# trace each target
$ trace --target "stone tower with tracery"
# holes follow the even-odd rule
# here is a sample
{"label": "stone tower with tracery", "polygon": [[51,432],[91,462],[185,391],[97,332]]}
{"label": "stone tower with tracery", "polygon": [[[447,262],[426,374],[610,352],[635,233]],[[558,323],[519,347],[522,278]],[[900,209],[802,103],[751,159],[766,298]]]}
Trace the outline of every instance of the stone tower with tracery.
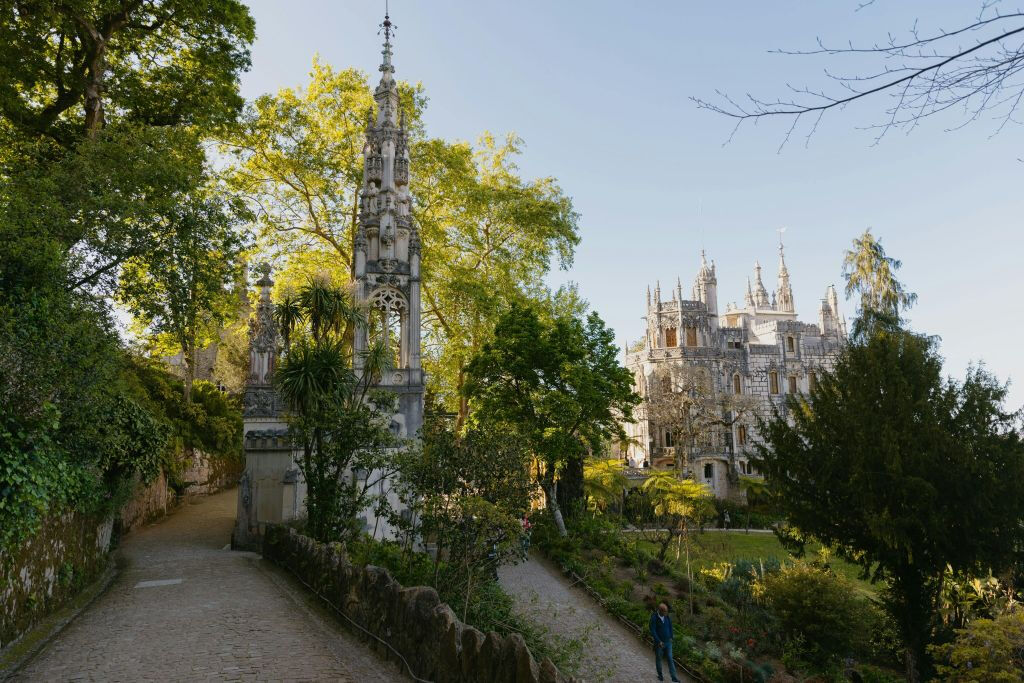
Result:
{"label": "stone tower with tracery", "polygon": [[392,62],[392,37],[395,27],[386,14],[382,27],[385,37],[380,81],[374,93],[375,113],[371,112],[364,147],[364,178],[359,198],[360,210],[357,230],[354,241],[354,275],[356,301],[367,308],[368,324],[356,330],[354,345],[356,370],[362,369],[364,353],[375,343],[382,343],[394,366],[372,382],[375,387],[391,391],[397,396],[398,408],[391,427],[398,435],[416,437],[423,423],[424,375],[421,365],[420,319],[421,315],[420,237],[411,215],[410,173],[408,137]]}

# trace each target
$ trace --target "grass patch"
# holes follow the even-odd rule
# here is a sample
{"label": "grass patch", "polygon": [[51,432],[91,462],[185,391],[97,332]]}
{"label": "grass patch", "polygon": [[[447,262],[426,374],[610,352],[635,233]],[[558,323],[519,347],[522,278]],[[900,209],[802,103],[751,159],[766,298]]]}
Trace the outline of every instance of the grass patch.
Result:
{"label": "grass patch", "polygon": [[[774,534],[758,533],[745,533],[741,531],[694,533],[690,536],[690,559],[694,574],[703,568],[710,568],[725,561],[734,564],[738,561],[776,560],[780,563],[791,563],[794,559]],[[861,568],[839,557],[830,556],[827,563],[835,573],[851,581],[864,597],[875,597],[882,585],[861,579]],[[674,547],[665,558],[685,573],[685,560],[682,555],[676,564]],[[809,544],[807,548],[807,560],[817,557],[821,549],[820,544]],[[657,549],[653,543],[640,541],[638,546],[656,555]]]}

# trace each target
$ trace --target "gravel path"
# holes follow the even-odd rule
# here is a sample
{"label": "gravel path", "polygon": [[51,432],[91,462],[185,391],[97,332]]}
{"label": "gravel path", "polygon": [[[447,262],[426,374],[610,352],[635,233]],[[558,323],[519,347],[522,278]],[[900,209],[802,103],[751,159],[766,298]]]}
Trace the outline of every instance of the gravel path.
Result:
{"label": "gravel path", "polygon": [[382,662],[356,638],[344,631],[283,573],[260,560],[257,554],[226,550],[234,520],[236,492],[229,491],[197,500],[161,522],[126,536],[120,550],[127,564],[112,586],[21,671],[16,680],[188,681],[205,680],[343,681],[377,683],[405,680],[392,665]]}
{"label": "gravel path", "polygon": [[[501,568],[499,572],[499,582],[516,600],[518,609],[549,629],[551,634],[561,637],[583,639],[585,643],[580,675],[590,683],[656,681],[653,652],[629,630],[612,617],[584,591],[575,587],[551,563],[534,553],[527,562]],[[691,680],[679,671],[680,680]]]}

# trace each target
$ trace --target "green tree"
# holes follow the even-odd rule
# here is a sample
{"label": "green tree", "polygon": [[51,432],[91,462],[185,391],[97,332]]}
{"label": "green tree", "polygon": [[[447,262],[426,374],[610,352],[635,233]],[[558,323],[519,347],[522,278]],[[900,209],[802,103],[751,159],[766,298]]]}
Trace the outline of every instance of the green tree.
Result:
{"label": "green tree", "polygon": [[778,634],[786,645],[786,649],[795,651],[799,658],[813,664],[820,671],[863,649],[870,636],[870,606],[865,599],[859,596],[850,581],[827,570],[800,563],[769,573],[757,582],[763,590],[763,599],[777,621]]}
{"label": "green tree", "polygon": [[907,676],[912,681],[929,672],[926,649],[938,604],[942,575],[948,564],[955,573],[1006,568],[1020,544],[1024,510],[1024,449],[1014,428],[1019,416],[1003,408],[1007,389],[981,368],[972,369],[963,382],[943,379],[934,340],[896,327],[876,326],[870,335],[854,340],[810,397],[789,397],[789,420],[777,414],[761,427],[765,442],[759,446],[759,467],[768,480],[774,500],[793,525],[827,545],[843,548],[877,579],[884,579],[889,587],[886,606],[899,625],[906,648]]}
{"label": "green tree", "polygon": [[189,404],[196,371],[196,352],[216,340],[225,322],[231,318],[237,308],[238,296],[227,288],[238,281],[242,265],[240,258],[242,242],[235,228],[231,207],[213,192],[204,196],[196,192],[171,215],[170,233],[142,257],[130,259],[122,269],[118,298],[147,332],[164,337],[181,356],[185,370],[184,399]]}
{"label": "green tree", "polygon": [[[523,151],[523,141],[512,135],[501,141],[486,133],[476,145],[426,138],[420,119],[427,101],[421,87],[399,82],[399,89],[411,142],[413,213],[423,241],[423,290],[424,360],[431,391],[464,422],[468,409],[460,393],[468,361],[492,335],[495,322],[510,302],[545,298],[548,292],[539,284],[554,262],[567,268],[579,239],[576,212],[553,178],[523,180],[514,161]],[[336,70],[315,60],[307,87],[283,90],[257,99],[247,110],[240,126],[223,141],[233,161],[226,173],[230,186],[253,201],[262,250],[287,256],[288,266],[305,267],[311,260],[338,263],[350,270],[362,175],[362,153],[367,115],[373,108],[372,92],[365,74],[354,69]],[[295,255],[310,250],[323,255],[323,259]]]}
{"label": "green tree", "polygon": [[846,280],[846,296],[860,295],[861,321],[866,321],[865,315],[872,313],[898,320],[902,310],[911,307],[916,301],[917,295],[906,290],[896,277],[896,272],[902,265],[901,261],[886,255],[880,241],[873,236],[869,227],[860,237],[854,239],[852,247],[844,253],[843,268],[843,275]]}
{"label": "green tree", "polygon": [[210,0],[200,3],[183,0],[73,0],[66,2],[14,2],[0,14],[0,116],[26,136],[47,135],[72,147],[84,132],[95,134],[110,120],[126,120],[149,125],[219,125],[231,121],[242,105],[237,76],[250,65],[248,46],[254,38],[254,23],[245,5],[235,0]]}
{"label": "green tree", "polygon": [[537,490],[530,474],[530,455],[516,435],[492,430],[468,430],[460,437],[451,426],[438,420],[427,423],[420,449],[409,451],[397,486],[400,497],[408,508],[394,522],[408,531],[406,550],[412,550],[412,541],[435,544],[433,586],[445,586],[460,599],[464,619],[472,599],[473,590],[492,578],[498,567],[520,556],[522,531],[520,520],[526,515]]}
{"label": "green tree", "polygon": [[558,496],[559,479],[567,469],[578,468],[582,480],[583,457],[589,452],[599,451],[603,441],[612,435],[622,436],[621,421],[631,420],[633,408],[640,400],[633,391],[631,374],[618,363],[618,351],[612,333],[595,312],[584,320],[576,316],[562,314],[543,319],[535,309],[514,304],[497,322],[494,336],[468,364],[464,392],[470,403],[472,418],[480,425],[494,424],[519,434],[525,441],[534,459],[534,477],[545,493],[546,502],[562,535],[567,535]]}

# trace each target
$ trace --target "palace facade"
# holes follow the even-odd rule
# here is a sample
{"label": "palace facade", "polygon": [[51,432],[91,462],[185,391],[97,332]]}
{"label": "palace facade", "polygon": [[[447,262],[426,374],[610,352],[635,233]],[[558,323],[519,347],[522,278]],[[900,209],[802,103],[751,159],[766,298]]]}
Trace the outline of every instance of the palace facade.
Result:
{"label": "palace facade", "polygon": [[[646,293],[646,335],[627,349],[625,365],[632,371],[636,390],[645,400],[636,413],[638,421],[624,425],[630,438],[624,454],[632,468],[672,468],[679,462],[697,480],[709,484],[717,497],[739,496],[739,475],[757,475],[749,459],[757,439],[755,414],[768,415],[774,408],[785,413],[785,395],[809,391],[822,371],[830,370],[847,337],[846,324],[839,312],[836,289],[829,285],[821,302],[816,324],[797,320],[789,273],[780,243],[777,288],[770,294],[763,283],[761,264],[755,263],[753,280],[748,279],[742,308],[733,303],[719,311],[715,265],[701,255],[701,264],[689,297],[684,298],[681,282],[665,296],[659,283]],[[663,385],[682,368],[700,369],[711,394],[719,399],[721,421],[710,430],[718,432],[689,445],[675,444],[673,430],[657,422],[653,401],[665,399],[657,392],[674,390]],[[688,450],[677,460],[677,448]],[[743,408],[733,412],[729,403]]]}

